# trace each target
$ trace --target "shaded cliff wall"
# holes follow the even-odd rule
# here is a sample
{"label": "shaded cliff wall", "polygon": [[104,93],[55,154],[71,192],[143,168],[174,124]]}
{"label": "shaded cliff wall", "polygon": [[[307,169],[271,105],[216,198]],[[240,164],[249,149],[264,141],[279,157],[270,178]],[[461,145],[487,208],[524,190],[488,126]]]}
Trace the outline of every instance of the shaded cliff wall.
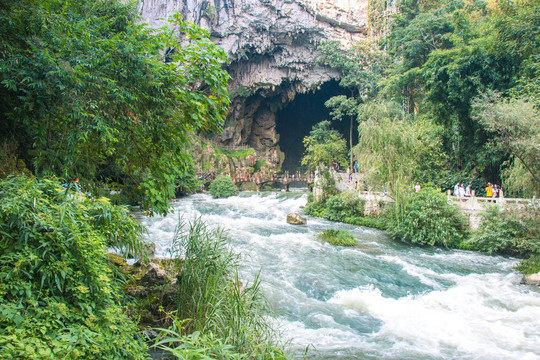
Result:
{"label": "shaded cliff wall", "polygon": [[276,131],[276,113],[296,98],[296,94],[316,91],[324,83],[337,78],[337,74],[330,69],[317,66],[313,62],[318,56],[316,48],[322,40],[338,40],[347,45],[365,36],[367,0],[140,0],[139,10],[145,22],[154,28],[166,25],[166,19],[176,12],[181,13],[185,19],[195,23],[210,31],[212,40],[225,49],[229,58],[228,70],[231,76],[229,87],[231,95],[231,106],[226,120],[224,132],[220,136],[221,142],[228,145],[248,144],[256,149],[275,146],[279,143],[279,136]]}

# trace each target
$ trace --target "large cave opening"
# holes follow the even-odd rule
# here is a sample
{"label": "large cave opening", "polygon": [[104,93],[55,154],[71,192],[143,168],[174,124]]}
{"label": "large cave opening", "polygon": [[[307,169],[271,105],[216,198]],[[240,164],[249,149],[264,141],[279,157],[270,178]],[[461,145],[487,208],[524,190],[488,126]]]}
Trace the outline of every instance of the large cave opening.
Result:
{"label": "large cave opening", "polygon": [[[330,114],[330,110],[324,105],[327,100],[334,96],[341,95],[346,95],[346,90],[338,86],[338,81],[331,81],[322,85],[319,90],[311,93],[302,94],[298,94],[295,99],[276,114],[276,131],[279,135],[279,143],[280,149],[284,152],[285,157],[282,169],[289,172],[302,171],[306,170],[301,165],[301,160],[304,153],[303,138],[308,135],[314,125],[324,120],[330,120],[331,119],[333,128],[341,132],[349,145],[349,131],[350,123],[349,119],[344,119],[340,121],[332,120]],[[358,139],[356,122],[353,126],[353,142]]]}

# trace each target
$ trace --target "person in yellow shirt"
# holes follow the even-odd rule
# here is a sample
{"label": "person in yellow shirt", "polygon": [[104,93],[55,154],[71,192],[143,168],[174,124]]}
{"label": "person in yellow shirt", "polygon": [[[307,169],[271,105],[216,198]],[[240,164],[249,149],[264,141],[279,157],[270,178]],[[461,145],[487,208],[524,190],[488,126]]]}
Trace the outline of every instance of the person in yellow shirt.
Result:
{"label": "person in yellow shirt", "polygon": [[485,190],[486,190],[486,197],[491,198],[492,198],[493,192],[493,185],[490,183],[488,183],[488,185]]}

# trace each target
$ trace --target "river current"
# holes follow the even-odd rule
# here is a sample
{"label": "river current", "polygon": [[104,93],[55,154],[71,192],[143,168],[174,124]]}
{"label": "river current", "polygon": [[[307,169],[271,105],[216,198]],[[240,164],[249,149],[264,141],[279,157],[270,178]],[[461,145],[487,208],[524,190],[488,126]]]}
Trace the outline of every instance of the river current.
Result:
{"label": "river current", "polygon": [[[294,226],[286,223],[286,214],[299,211],[306,202],[306,196],[298,193],[272,193],[264,194],[244,193],[226,199],[214,199],[207,195],[195,195],[172,202],[174,213],[164,217],[144,218],[149,240],[156,243],[158,257],[169,257],[172,237],[180,214],[186,219],[201,217],[209,226],[220,226],[228,231],[232,248],[242,258],[241,279],[248,285],[259,272],[264,293],[274,313],[272,320],[290,343],[296,356],[311,359],[540,359],[540,290],[519,284],[521,275],[511,269],[518,261],[513,258],[485,255],[473,252],[413,246],[393,240],[381,231],[308,217],[307,226]],[[320,240],[316,235],[328,228],[348,230],[357,240],[358,246],[353,248],[335,247]]]}

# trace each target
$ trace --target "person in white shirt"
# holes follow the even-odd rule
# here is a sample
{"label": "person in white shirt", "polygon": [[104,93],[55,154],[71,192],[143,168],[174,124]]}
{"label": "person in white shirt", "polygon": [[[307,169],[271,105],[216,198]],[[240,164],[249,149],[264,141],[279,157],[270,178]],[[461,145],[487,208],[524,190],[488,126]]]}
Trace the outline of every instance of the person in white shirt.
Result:
{"label": "person in white shirt", "polygon": [[415,186],[415,192],[418,193],[420,191],[421,187],[418,181],[417,184]]}
{"label": "person in white shirt", "polygon": [[465,197],[470,197],[471,195],[471,186],[469,183],[467,187],[465,190]]}
{"label": "person in white shirt", "polygon": [[462,182],[459,189],[459,195],[460,197],[464,197],[465,195],[465,190],[464,185]]}
{"label": "person in white shirt", "polygon": [[460,188],[460,183],[456,183],[456,185],[454,187],[454,196],[459,197],[460,195],[459,186]]}

